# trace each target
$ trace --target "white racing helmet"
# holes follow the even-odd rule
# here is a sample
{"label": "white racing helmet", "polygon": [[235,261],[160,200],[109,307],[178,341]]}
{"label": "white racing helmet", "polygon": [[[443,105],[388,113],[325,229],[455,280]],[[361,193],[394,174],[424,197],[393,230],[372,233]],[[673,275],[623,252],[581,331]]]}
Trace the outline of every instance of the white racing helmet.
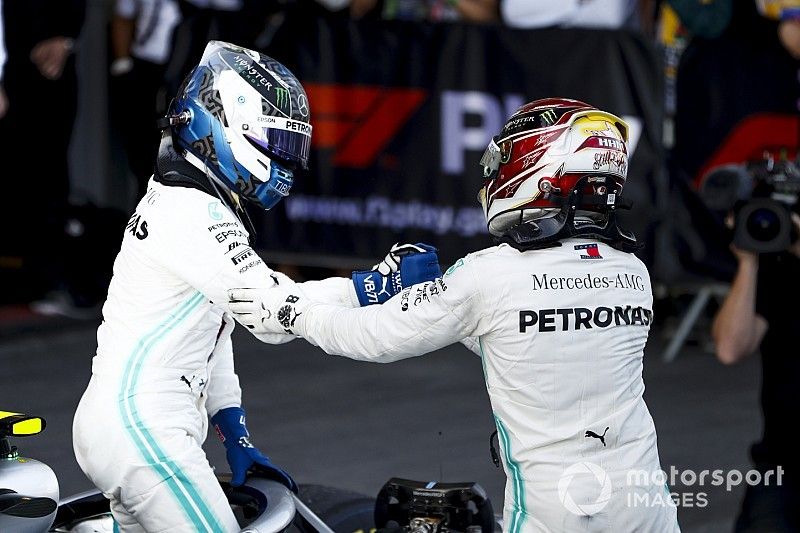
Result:
{"label": "white racing helmet", "polygon": [[263,54],[225,42],[209,41],[199,65],[186,77],[170,107],[167,119],[176,143],[187,160],[226,188],[265,209],[269,209],[289,193],[295,171],[307,168],[311,142],[310,110],[306,94],[298,79],[281,63]]}
{"label": "white racing helmet", "polygon": [[626,180],[628,165],[628,126],[621,118],[580,101],[556,98],[533,101],[521,107],[509,118],[499,135],[493,138],[481,160],[485,182],[478,196],[485,214],[489,231],[494,237],[503,237],[525,222],[525,239],[530,245],[545,244],[573,235],[593,235],[602,240],[635,244],[634,236],[617,228],[613,210],[627,207],[619,197]]}

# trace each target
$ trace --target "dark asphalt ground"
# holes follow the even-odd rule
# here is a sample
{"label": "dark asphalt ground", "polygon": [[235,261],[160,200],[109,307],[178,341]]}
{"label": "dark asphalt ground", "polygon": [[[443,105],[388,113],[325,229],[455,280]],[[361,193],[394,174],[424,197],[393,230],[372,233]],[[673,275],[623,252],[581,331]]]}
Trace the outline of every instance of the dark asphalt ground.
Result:
{"label": "dark asphalt ground", "polygon": [[[291,472],[298,482],[327,484],[372,495],[392,476],[422,480],[476,481],[487,490],[497,511],[502,509],[504,474],[490,462],[489,435],[494,430],[479,359],[457,344],[427,356],[388,365],[361,363],[326,355],[300,339],[284,346],[264,346],[238,327],[233,340],[252,440],[276,462]],[[749,469],[747,449],[762,427],[758,407],[759,366],[756,357],[736,367],[722,367],[704,347],[702,334],[691,340],[674,363],[666,364],[658,356],[669,330],[653,330],[645,359],[646,398],[657,426],[663,469]],[[32,327],[10,336],[0,330],[0,409],[28,412],[46,417],[48,425],[43,435],[16,440],[24,455],[49,463],[59,477],[63,496],[91,488],[73,458],[70,433],[72,413],[89,378],[91,357],[95,348],[95,323],[73,323],[45,328]],[[683,532],[729,532],[744,490],[741,486],[727,493],[723,487],[678,486],[672,491],[688,493],[693,501],[703,491],[708,505],[701,507],[686,505],[678,510]],[[212,463],[227,471],[222,445],[211,434],[206,445]]]}

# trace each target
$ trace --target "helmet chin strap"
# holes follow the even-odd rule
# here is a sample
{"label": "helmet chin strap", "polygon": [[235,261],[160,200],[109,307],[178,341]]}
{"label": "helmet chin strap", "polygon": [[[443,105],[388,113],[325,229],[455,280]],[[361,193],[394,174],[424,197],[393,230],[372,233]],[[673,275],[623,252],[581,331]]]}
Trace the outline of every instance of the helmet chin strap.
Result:
{"label": "helmet chin strap", "polygon": [[[494,239],[500,243],[506,243],[521,251],[560,246],[560,240],[572,237],[584,237],[593,238],[607,243],[611,246],[627,253],[633,253],[642,247],[631,232],[618,227],[617,208],[628,209],[632,206],[618,195],[584,195],[582,191],[584,182],[589,178],[584,176],[575,186],[568,196],[561,200],[561,209],[553,216],[530,221],[522,222],[522,213],[520,217],[521,223],[512,227],[503,235]],[[576,218],[579,206],[598,205],[606,207],[605,221],[602,225],[584,217]]]}

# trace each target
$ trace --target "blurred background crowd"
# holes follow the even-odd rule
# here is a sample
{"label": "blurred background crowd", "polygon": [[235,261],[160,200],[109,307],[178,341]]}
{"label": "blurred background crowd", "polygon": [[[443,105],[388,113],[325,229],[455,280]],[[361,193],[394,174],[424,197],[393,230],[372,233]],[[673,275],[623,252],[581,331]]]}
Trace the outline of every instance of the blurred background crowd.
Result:
{"label": "blurred background crowd", "polygon": [[[627,223],[645,245],[639,254],[654,276],[657,325],[668,340],[662,358],[675,359],[685,342],[704,344],[727,364],[754,350],[721,350],[720,338],[742,321],[768,319],[773,336],[764,340],[762,405],[772,431],[772,455],[756,454],[755,463],[793,462],[789,434],[780,421],[796,417],[798,365],[788,344],[798,322],[773,310],[794,304],[798,295],[797,227],[791,224],[790,211],[798,212],[800,119],[800,2],[787,0],[127,0],[0,0],[0,147],[4,200],[0,214],[0,322],[30,315],[97,320],[125,225],[148,183],[160,134],[155,124],[209,39],[219,39],[262,51],[287,65],[303,83],[309,95],[314,132],[311,172],[296,181],[290,197],[269,213],[252,213],[257,223],[256,247],[270,265],[303,280],[371,265],[391,243],[423,241],[438,246],[444,268],[461,256],[491,243],[475,197],[481,181],[477,163],[489,139],[517,106],[528,100],[551,96],[577,98],[624,117],[631,125],[627,195],[634,201]],[[754,305],[755,280],[742,272],[748,256],[788,251],[796,257],[763,271],[773,279]],[[797,486],[790,495],[769,499],[767,506],[797,505]],[[751,298],[751,314],[737,314],[734,304],[739,297]],[[756,349],[766,330],[759,329],[741,345]]]}
{"label": "blurred background crowd", "polygon": [[[2,212],[0,257],[1,303],[31,303],[39,313],[94,314],[103,297],[121,226],[148,184],[159,135],[154,124],[209,39],[225,40],[273,54],[309,82],[318,162],[296,190],[302,194],[293,211],[329,209],[331,205],[309,202],[309,194],[338,190],[330,181],[354,174],[389,183],[415,178],[462,184],[472,192],[479,180],[474,162],[497,120],[485,110],[501,102],[501,115],[525,100],[554,94],[585,99],[599,92],[606,101],[591,102],[632,118],[648,154],[631,155],[635,230],[646,241],[643,256],[666,295],[709,280],[729,281],[734,261],[724,244],[725,229],[695,193],[711,166],[745,161],[766,150],[790,157],[796,152],[797,133],[767,142],[755,127],[740,133],[751,140],[744,148],[725,147],[725,141],[749,118],[766,114],[794,116],[798,106],[797,60],[800,56],[800,27],[790,2],[713,0],[348,0],[87,0],[13,2],[3,1],[2,75],[0,89],[0,142],[6,163],[3,171],[8,200]],[[337,214],[302,219],[344,229],[309,246],[296,246],[305,237],[291,213],[275,214],[280,221],[266,219],[262,249],[298,276],[312,268],[347,268],[371,260],[377,245],[323,246],[322,241],[375,240],[364,228],[373,219],[415,216],[406,202],[349,224]],[[409,119],[421,107],[412,90],[428,75],[426,93],[439,92],[442,99],[437,143],[442,163],[419,171],[405,147]],[[444,247],[445,263],[488,239],[477,230],[453,230],[382,222],[373,226],[390,241],[418,238]],[[468,226],[475,206],[453,194],[451,185],[403,191],[408,200],[456,206],[457,225]],[[387,111],[380,106],[395,107],[400,117],[382,139],[369,138],[370,120]],[[371,196],[379,189],[344,187],[339,197]],[[448,143],[460,143],[462,161],[454,161]],[[381,94],[349,92],[345,87],[377,88]],[[594,57],[603,76],[584,68]],[[435,115],[429,113],[412,123],[417,128]],[[369,161],[351,154],[377,152]],[[597,49],[618,46],[612,56]],[[462,114],[443,117],[455,105]],[[637,170],[637,159],[653,159]],[[466,133],[466,140],[446,138]],[[467,99],[454,100],[456,90]]]}

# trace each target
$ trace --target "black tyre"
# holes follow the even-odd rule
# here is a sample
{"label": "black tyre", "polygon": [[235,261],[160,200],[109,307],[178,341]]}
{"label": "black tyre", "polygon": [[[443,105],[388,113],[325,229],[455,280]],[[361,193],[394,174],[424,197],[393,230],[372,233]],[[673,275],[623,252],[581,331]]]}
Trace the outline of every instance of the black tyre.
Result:
{"label": "black tyre", "polygon": [[375,531],[374,514],[375,498],[356,492],[322,485],[306,484],[300,484],[298,498],[307,506],[336,533],[370,533]]}

